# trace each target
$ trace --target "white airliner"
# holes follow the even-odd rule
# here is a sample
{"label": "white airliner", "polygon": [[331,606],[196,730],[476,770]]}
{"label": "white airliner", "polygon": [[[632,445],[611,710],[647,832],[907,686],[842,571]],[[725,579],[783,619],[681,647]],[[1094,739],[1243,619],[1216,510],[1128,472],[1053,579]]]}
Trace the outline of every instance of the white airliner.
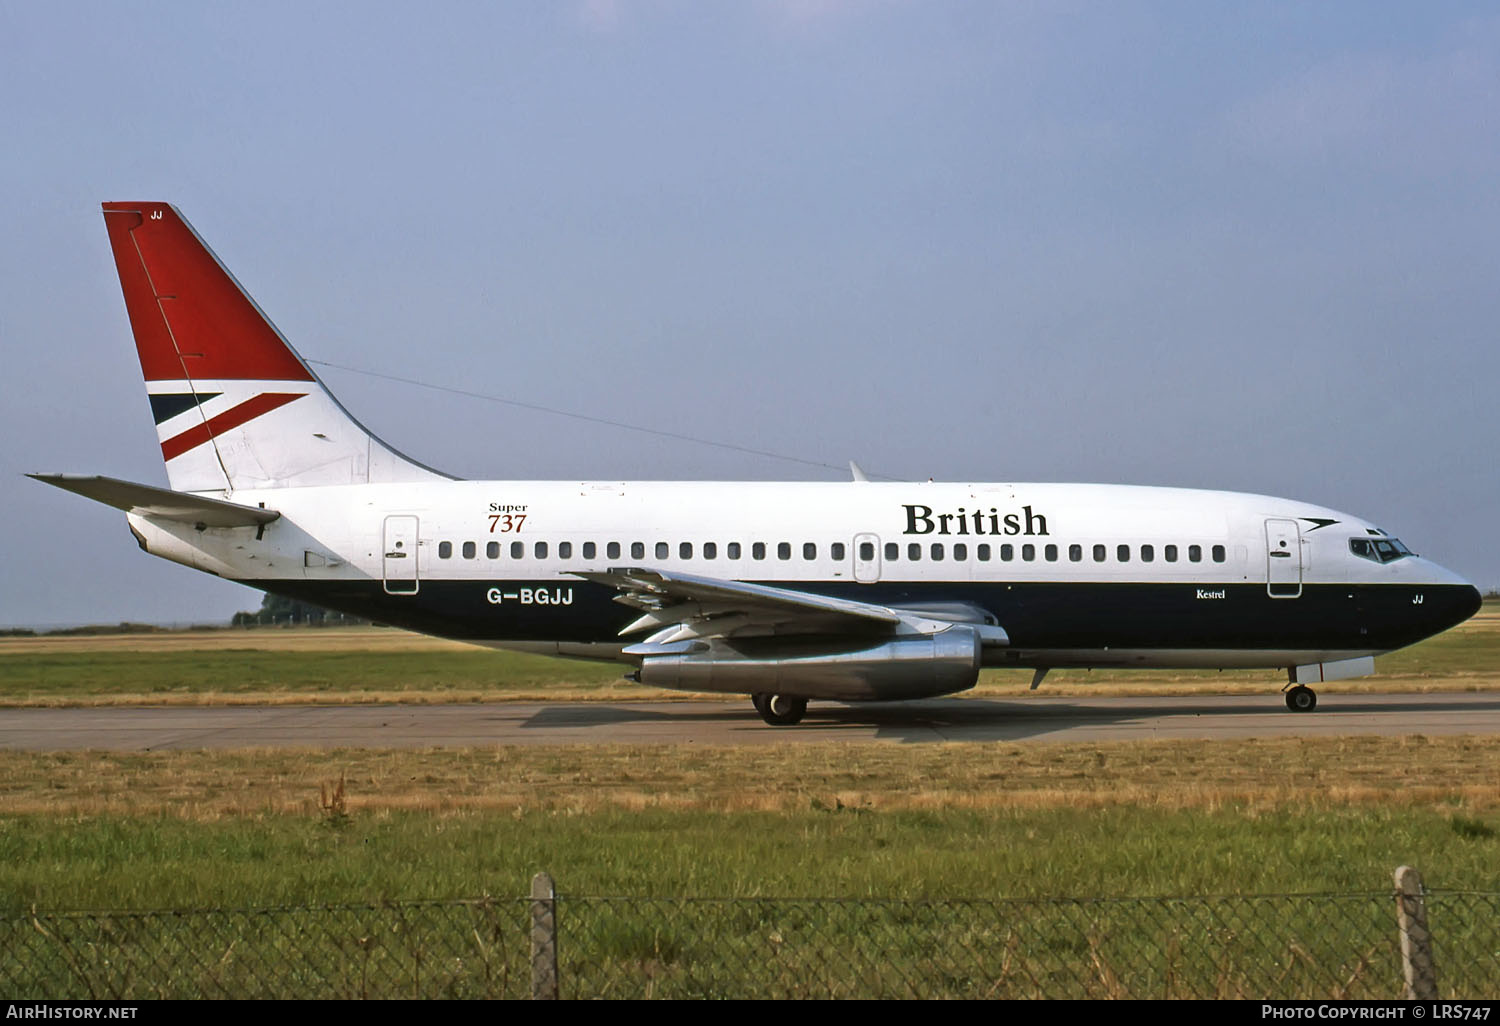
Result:
{"label": "white airliner", "polygon": [[769,724],[796,724],[811,699],[855,701],[913,699],[967,690],[983,666],[1033,669],[1033,688],[1052,667],[1287,668],[1286,705],[1302,712],[1316,707],[1309,683],[1373,673],[1373,657],[1462,623],[1481,606],[1477,589],[1359,517],[1294,500],[1228,492],[1080,484],[874,483],[862,480],[834,483],[464,481],[422,466],[376,439],[339,404],[174,207],[164,203],[111,202],[103,208],[171,490],[104,477],[36,474],[41,480],[125,511],[131,531],[145,551],[224,578],[413,630],[494,646],[627,663],[643,684],[690,691],[746,693]]}

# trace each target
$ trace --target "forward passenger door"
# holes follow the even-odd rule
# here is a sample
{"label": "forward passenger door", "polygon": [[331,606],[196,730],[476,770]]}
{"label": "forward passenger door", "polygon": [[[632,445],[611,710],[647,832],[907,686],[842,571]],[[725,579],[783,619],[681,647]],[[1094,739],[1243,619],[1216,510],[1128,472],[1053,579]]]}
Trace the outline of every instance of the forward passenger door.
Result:
{"label": "forward passenger door", "polygon": [[1267,591],[1271,598],[1297,598],[1302,594],[1302,569],[1300,526],[1295,520],[1277,519],[1267,519],[1265,525],[1267,552]]}

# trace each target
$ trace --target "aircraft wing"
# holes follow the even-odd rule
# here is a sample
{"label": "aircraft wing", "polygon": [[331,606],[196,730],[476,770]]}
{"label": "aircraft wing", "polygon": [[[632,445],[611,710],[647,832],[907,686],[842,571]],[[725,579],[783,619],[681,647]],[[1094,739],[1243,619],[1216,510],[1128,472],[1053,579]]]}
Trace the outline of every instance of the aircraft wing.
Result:
{"label": "aircraft wing", "polygon": [[280,511],[240,504],[102,476],[51,474],[27,474],[32,478],[127,512],[168,520],[214,527],[244,527],[264,525],[281,517]]}
{"label": "aircraft wing", "polygon": [[[640,649],[659,650],[659,646],[695,639],[750,634],[811,634],[816,633],[882,635],[936,633],[958,622],[975,623],[973,614],[955,610],[936,612],[896,608],[779,587],[640,568],[613,568],[603,571],[579,571],[575,575],[617,589],[616,601],[643,611],[641,616],[619,632],[621,637],[653,627],[656,631]],[[1005,632],[992,624],[978,624],[986,644],[1007,644]]]}

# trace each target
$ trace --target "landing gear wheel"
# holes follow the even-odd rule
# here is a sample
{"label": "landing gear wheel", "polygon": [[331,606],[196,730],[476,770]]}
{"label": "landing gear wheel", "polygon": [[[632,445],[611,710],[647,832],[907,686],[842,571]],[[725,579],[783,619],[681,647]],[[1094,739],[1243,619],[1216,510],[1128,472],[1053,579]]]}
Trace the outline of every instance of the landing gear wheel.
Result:
{"label": "landing gear wheel", "polygon": [[1312,689],[1302,685],[1297,685],[1285,692],[1285,699],[1287,707],[1294,712],[1311,712],[1316,708],[1317,698]]}
{"label": "landing gear wheel", "polygon": [[762,717],[768,724],[777,726],[794,725],[800,722],[805,715],[808,699],[790,696],[767,694],[752,695],[752,701]]}

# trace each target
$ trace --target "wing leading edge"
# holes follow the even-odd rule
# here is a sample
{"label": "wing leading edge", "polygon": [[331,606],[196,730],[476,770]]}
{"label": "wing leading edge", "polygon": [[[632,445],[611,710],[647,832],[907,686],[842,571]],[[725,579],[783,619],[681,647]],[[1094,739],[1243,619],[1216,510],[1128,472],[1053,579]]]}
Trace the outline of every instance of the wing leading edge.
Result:
{"label": "wing leading edge", "polygon": [[1009,639],[1002,628],[986,621],[981,611],[945,607],[937,616],[932,610],[905,609],[817,594],[801,590],[641,568],[612,568],[602,571],[579,571],[575,575],[618,590],[615,601],[642,611],[642,615],[619,632],[622,637],[652,628],[657,630],[642,643],[624,649],[626,655],[647,656],[665,653],[665,648],[700,639],[780,635],[846,635],[854,637],[934,635],[962,622],[977,632],[985,646],[1006,646]]}

